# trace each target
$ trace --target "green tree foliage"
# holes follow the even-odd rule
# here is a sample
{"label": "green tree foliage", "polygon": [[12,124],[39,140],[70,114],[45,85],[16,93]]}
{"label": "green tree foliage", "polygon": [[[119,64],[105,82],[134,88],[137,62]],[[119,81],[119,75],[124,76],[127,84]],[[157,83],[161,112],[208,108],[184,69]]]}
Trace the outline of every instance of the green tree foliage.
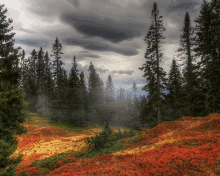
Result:
{"label": "green tree foliage", "polygon": [[9,156],[16,150],[18,142],[14,136],[15,133],[20,135],[27,132],[27,129],[23,126],[19,125],[24,122],[27,117],[26,104],[22,102],[25,93],[19,88],[19,81],[21,77],[20,73],[20,69],[17,68],[18,58],[18,50],[22,48],[13,49],[14,43],[13,36],[16,34],[14,33],[7,34],[14,28],[8,28],[13,20],[11,19],[6,20],[6,16],[4,15],[7,11],[7,9],[3,10],[4,5],[0,5],[0,67],[0,105],[1,109],[0,114],[0,175],[16,175],[14,170],[16,165],[21,162],[22,159],[20,154],[17,158],[10,159]]}
{"label": "green tree foliage", "polygon": [[183,89],[182,85],[183,79],[181,76],[181,73],[179,67],[181,66],[177,65],[177,64],[175,59],[173,59],[170,72],[169,71],[169,76],[167,84],[167,89],[169,92],[166,96],[166,100],[167,106],[164,108],[166,108],[167,116],[170,119],[175,120],[183,115],[183,110],[184,112],[185,107],[183,103],[183,97],[182,99],[183,93]]}
{"label": "green tree foliage", "polygon": [[156,3],[154,3],[151,16],[152,21],[152,25],[151,25],[147,35],[144,40],[148,46],[148,47],[145,54],[145,58],[147,59],[146,64],[143,64],[142,68],[138,68],[141,70],[145,69],[144,70],[145,74],[142,76],[147,78],[146,79],[147,85],[146,85],[141,89],[149,92],[148,99],[148,104],[147,106],[149,111],[147,117],[152,120],[153,120],[157,123],[160,123],[162,119],[161,116],[162,98],[160,97],[165,95],[161,91],[166,88],[165,87],[166,77],[165,79],[166,74],[160,66],[161,58],[163,54],[158,52],[160,52],[159,47],[160,49],[160,39],[166,38],[162,36],[163,31],[165,31],[165,27],[164,29],[162,21],[162,16],[158,17],[159,13],[159,11]]}
{"label": "green tree foliage", "polygon": [[127,109],[126,110],[128,111],[130,118],[132,116],[132,112],[133,106],[132,100],[131,93],[129,94],[127,93],[126,99],[126,103]]}
{"label": "green tree foliage", "polygon": [[87,91],[86,84],[84,76],[84,73],[82,72],[80,73],[79,88],[79,95],[80,101],[81,99],[83,104],[84,120],[84,124],[87,125],[90,123],[89,114],[88,95]]}
{"label": "green tree foliage", "polygon": [[26,70],[25,70],[27,74],[26,73],[27,83],[25,85],[27,93],[25,99],[25,101],[29,101],[28,110],[32,112],[37,112],[36,106],[35,106],[37,103],[37,74],[36,70],[37,66],[37,53],[35,49],[33,49],[31,53],[31,57],[26,61],[27,65],[25,63],[26,67],[25,66]]}
{"label": "green tree foliage", "polygon": [[132,110],[133,108],[132,112],[132,116],[133,116],[137,115],[139,108],[139,102],[138,98],[135,93],[137,89],[136,84],[134,81],[133,86],[132,88],[134,92],[133,101],[133,106]]}
{"label": "green tree foliage", "polygon": [[102,80],[99,77],[91,61],[89,68],[88,86],[89,96],[89,107],[91,114],[91,120],[95,123],[103,125],[105,120],[104,121],[103,116],[105,116],[104,109],[106,108],[103,102],[104,102],[104,89]]}
{"label": "green tree foliage", "polygon": [[37,85],[38,93],[41,94],[39,93],[44,92],[45,94],[44,88],[45,90],[44,82],[45,84],[44,79],[44,72],[45,68],[43,67],[45,67],[44,60],[44,53],[42,47],[41,47],[39,52],[37,54],[37,63],[36,67],[37,79]]}
{"label": "green tree foliage", "polygon": [[191,51],[192,51],[193,43],[193,37],[192,39],[193,31],[191,27],[190,18],[188,12],[186,12],[184,20],[184,25],[182,30],[180,30],[184,32],[182,33],[184,34],[180,35],[180,48],[176,51],[182,53],[177,55],[179,56],[177,57],[182,56],[183,53],[186,57],[181,57],[181,59],[185,62],[183,63],[184,67],[183,71],[184,85],[183,83],[184,88],[185,96],[184,94],[185,110],[186,110],[185,115],[190,116],[196,115],[195,107],[196,97],[196,88],[198,84],[197,79],[196,72],[195,74],[196,68],[195,64],[193,64],[194,58]]}
{"label": "green tree foliage", "polygon": [[54,80],[56,84],[56,88],[58,88],[62,70],[62,65],[64,65],[64,64],[61,60],[61,54],[64,54],[60,51],[62,51],[62,45],[59,41],[57,37],[56,38],[55,43],[51,46],[53,46],[52,48],[53,50],[51,51],[55,54],[50,56],[54,56],[56,58],[53,61],[53,67],[54,71],[53,74]]}
{"label": "green tree foliage", "polygon": [[107,110],[108,108],[107,112],[109,116],[109,121],[113,122],[112,121],[113,119],[116,111],[115,108],[116,108],[115,105],[115,100],[114,95],[115,97],[113,81],[112,80],[111,75],[108,76],[108,81],[106,82],[105,93],[105,99]]}
{"label": "green tree foliage", "polygon": [[202,110],[206,110],[201,114],[206,115],[212,112],[218,112],[220,108],[219,100],[220,96],[219,92],[220,86],[219,76],[220,74],[220,52],[219,54],[220,48],[220,20],[219,22],[220,15],[219,11],[220,7],[220,2],[215,0],[208,2],[204,0],[200,11],[200,15],[195,21],[197,24],[195,28],[196,34],[195,41],[196,39],[196,46],[194,50],[196,52],[196,56],[201,56],[201,60],[198,64],[200,69],[201,77],[200,79],[202,90],[200,97],[203,98],[202,104],[203,106]]}
{"label": "green tree foliage", "polygon": [[50,104],[49,107],[51,112],[50,115],[51,115],[50,118],[57,121],[62,121],[62,119],[65,119],[66,110],[66,106],[64,102],[66,101],[66,97],[65,95],[67,90],[63,88],[66,87],[63,85],[65,81],[63,83],[64,75],[65,73],[63,72],[62,65],[64,65],[64,64],[61,60],[61,55],[64,54],[60,51],[62,51],[62,44],[59,42],[58,37],[56,37],[55,42],[52,46],[52,51],[54,55],[50,55],[52,56],[56,57],[55,58],[52,63],[53,71],[54,69],[53,75],[55,86],[55,92],[53,96],[51,96]]}
{"label": "green tree foliage", "polygon": [[[124,89],[120,88],[120,93],[117,97],[116,106],[116,112],[115,117],[113,121],[114,121],[113,123],[117,125],[115,126],[125,126],[125,122],[127,122],[130,118],[129,113],[127,100],[125,96]],[[131,101],[130,103],[132,103]]]}
{"label": "green tree foliage", "polygon": [[[67,115],[68,120],[71,120],[71,123],[76,126],[83,126],[85,122],[85,114],[83,106],[84,100],[81,93],[83,92],[80,89],[80,77],[77,68],[76,58],[74,55],[73,61],[73,65],[71,69],[68,81],[68,89],[67,100],[69,101],[66,101],[68,108]],[[81,84],[83,84],[82,81]],[[82,85],[81,86],[82,88]]]}

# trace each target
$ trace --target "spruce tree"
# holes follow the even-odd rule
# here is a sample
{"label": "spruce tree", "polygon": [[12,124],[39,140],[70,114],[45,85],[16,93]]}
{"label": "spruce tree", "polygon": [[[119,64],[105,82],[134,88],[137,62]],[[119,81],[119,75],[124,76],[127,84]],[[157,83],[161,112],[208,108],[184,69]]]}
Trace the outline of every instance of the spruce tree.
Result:
{"label": "spruce tree", "polygon": [[198,24],[194,29],[196,32],[196,37],[194,38],[196,41],[196,46],[194,49],[197,57],[201,56],[201,60],[198,64],[201,74],[201,79],[202,93],[200,97],[203,99],[203,108],[199,108],[202,110],[206,110],[201,114],[206,115],[212,112],[217,112],[220,107],[218,102],[220,97],[219,92],[219,88],[220,62],[219,54],[220,42],[219,44],[220,37],[219,26],[220,26],[219,22],[220,14],[218,13],[220,8],[219,1],[212,0],[210,3],[204,0],[200,12],[201,15],[194,22]]}
{"label": "spruce tree", "polygon": [[196,67],[194,63],[192,62],[195,60],[193,55],[192,54],[193,40],[192,35],[193,37],[193,32],[190,21],[190,17],[188,13],[189,12],[186,12],[184,20],[184,25],[182,30],[180,30],[184,33],[181,35],[180,36],[180,48],[175,52],[180,52],[182,53],[177,55],[179,56],[177,57],[182,56],[183,53],[186,57],[181,57],[181,59],[185,62],[183,63],[184,67],[183,71],[184,83],[184,88],[185,96],[183,97],[185,102],[185,115],[188,116],[194,116],[196,115],[195,106],[194,101],[195,103],[196,96],[195,98],[195,93],[197,85],[197,78],[195,73],[196,69]]}
{"label": "spruce tree", "polygon": [[82,72],[80,73],[79,88],[80,92],[79,94],[79,98],[82,100],[83,104],[83,112],[82,112],[84,115],[84,123],[85,125],[89,125],[91,122],[89,116],[88,98],[88,94],[86,86],[85,78],[84,77],[84,73]]}
{"label": "spruce tree", "polygon": [[76,58],[74,54],[73,63],[73,65],[71,69],[68,81],[68,98],[68,118],[72,120],[72,123],[76,126],[82,126],[84,122],[83,102],[83,99],[81,99],[81,92],[79,84],[80,82],[79,74],[77,68]]}
{"label": "spruce tree", "polygon": [[42,46],[37,54],[37,62],[36,66],[37,80],[37,84],[38,94],[45,93],[45,88],[44,73],[45,69],[44,66],[45,68],[44,52],[42,48]]}
{"label": "spruce tree", "polygon": [[[61,60],[61,54],[64,54],[60,51],[62,50],[62,45],[59,41],[57,37],[56,38],[55,43],[51,46],[53,46],[52,48],[53,50],[51,51],[55,54],[50,56],[54,56],[55,58],[55,60],[53,60],[53,67],[54,71],[53,74],[54,80],[56,84],[56,91],[58,88],[60,83],[59,83],[61,78],[62,70],[62,65],[64,65],[64,64]],[[59,98],[59,95],[58,96]]]}
{"label": "spruce tree", "polygon": [[115,97],[113,81],[112,80],[111,75],[108,76],[108,81],[106,82],[105,93],[105,97],[106,105],[108,109],[108,113],[110,121],[112,122],[113,119],[115,114],[115,100],[114,95]]}
{"label": "spruce tree", "polygon": [[52,113],[51,114],[51,118],[54,120],[61,122],[65,117],[65,113],[63,109],[62,104],[65,106],[63,103],[66,99],[65,100],[66,96],[62,95],[63,91],[67,91],[63,89],[62,83],[63,75],[64,74],[61,66],[65,64],[61,61],[61,54],[64,54],[60,51],[62,50],[62,45],[59,41],[57,37],[56,38],[55,42],[52,46],[52,51],[54,55],[50,55],[52,56],[56,57],[55,58],[52,63],[53,71],[54,69],[53,75],[55,86],[55,91],[54,95],[52,99],[49,107]]}
{"label": "spruce tree", "polygon": [[132,112],[133,106],[131,92],[129,95],[128,92],[126,98],[126,102],[127,108],[126,109],[128,112],[130,117],[132,117]]}
{"label": "spruce tree", "polygon": [[126,96],[125,98],[124,87],[123,90],[120,86],[120,93],[118,97],[119,97],[116,104],[116,116],[114,121],[119,125],[121,126],[125,126],[126,125],[125,122],[130,119],[129,116],[129,111],[127,109]]}
{"label": "spruce tree", "polygon": [[15,175],[15,168],[22,159],[20,154],[19,157],[10,159],[9,156],[14,153],[17,147],[18,142],[14,135],[15,133],[19,135],[26,133],[27,129],[20,124],[24,123],[26,118],[28,117],[26,109],[26,104],[22,102],[25,94],[19,87],[19,80],[21,77],[20,72],[15,66],[18,60],[18,55],[15,54],[18,53],[18,49],[14,49],[14,38],[15,33],[8,34],[14,27],[9,28],[9,26],[13,20],[11,19],[6,20],[6,16],[4,15],[7,11],[7,9],[3,10],[4,5],[0,5],[0,58],[0,105],[1,109],[0,114],[0,175]]}
{"label": "spruce tree", "polygon": [[134,81],[133,86],[132,88],[134,92],[133,101],[133,106],[132,110],[133,108],[132,116],[134,116],[138,113],[139,105],[138,97],[137,97],[135,92],[136,92],[137,89],[136,84]]}
{"label": "spruce tree", "polygon": [[[43,116],[48,117],[50,116],[49,101],[50,103],[50,95],[54,93],[54,82],[52,79],[52,73],[50,72],[51,66],[50,60],[48,56],[48,52],[46,52],[44,58],[43,56],[44,62],[43,60],[44,65],[43,67],[44,69],[42,73],[43,73],[42,77],[40,82],[44,84],[41,84],[43,89],[38,90],[38,101],[36,106],[37,110],[38,113]],[[43,54],[44,53],[41,53],[41,58]]]}
{"label": "spruce tree", "polygon": [[37,113],[36,105],[37,103],[37,89],[38,91],[37,82],[37,53],[35,49],[33,49],[31,53],[31,57],[29,58],[28,59],[28,67],[27,65],[28,70],[28,74],[27,78],[28,80],[27,84],[30,90],[25,98],[29,103],[28,108],[29,111]]}
{"label": "spruce tree", "polygon": [[147,50],[146,51],[145,58],[147,59],[146,64],[143,64],[142,68],[138,68],[142,70],[145,69],[145,74],[142,76],[146,77],[146,79],[147,85],[146,85],[141,89],[149,92],[148,99],[148,106],[149,110],[148,115],[147,115],[149,119],[154,120],[156,125],[162,121],[161,113],[162,101],[162,100],[161,96],[165,96],[164,95],[161,90],[165,89],[165,87],[166,77],[165,79],[166,74],[160,66],[161,58],[163,54],[158,52],[160,52],[159,47],[160,49],[160,39],[166,38],[162,36],[163,31],[165,31],[165,29],[163,26],[162,20],[162,16],[158,17],[159,13],[159,11],[156,3],[154,3],[151,16],[152,21],[152,25],[151,25],[148,33],[144,40],[148,46]]}
{"label": "spruce tree", "polygon": [[182,97],[183,95],[183,89],[182,85],[183,79],[181,76],[181,73],[179,67],[180,67],[177,63],[175,59],[174,57],[171,66],[171,68],[169,74],[167,85],[167,87],[166,87],[169,92],[166,96],[166,102],[168,106],[166,107],[166,111],[170,111],[167,113],[167,117],[170,119],[171,119],[175,120],[183,115],[183,112],[185,108]]}
{"label": "spruce tree", "polygon": [[99,121],[100,116],[99,112],[102,111],[103,107],[103,87],[103,83],[102,81],[97,74],[95,69],[91,61],[89,68],[88,86],[89,96],[89,107],[91,114],[91,118],[95,120],[93,121],[96,123],[101,123],[103,126],[104,122],[103,120]]}

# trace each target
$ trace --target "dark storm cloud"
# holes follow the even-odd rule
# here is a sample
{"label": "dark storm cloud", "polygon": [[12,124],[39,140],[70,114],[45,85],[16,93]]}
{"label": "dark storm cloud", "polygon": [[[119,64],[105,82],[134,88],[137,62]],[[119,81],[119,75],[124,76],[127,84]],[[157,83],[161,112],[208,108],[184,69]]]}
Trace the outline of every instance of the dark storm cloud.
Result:
{"label": "dark storm cloud", "polygon": [[134,70],[115,70],[111,71],[112,73],[123,74],[132,75],[133,72],[134,74]]}
{"label": "dark storm cloud", "polygon": [[167,7],[167,11],[166,15],[174,12],[178,12],[178,13],[182,12],[186,13],[184,12],[188,11],[192,12],[196,10],[194,9],[201,4],[196,0],[179,0],[177,1],[171,1],[170,5]]}
{"label": "dark storm cloud", "polygon": [[127,21],[126,23],[126,19],[122,24],[121,21],[114,20],[113,18],[103,18],[93,13],[78,13],[70,12],[68,13],[62,13],[60,17],[61,22],[63,22],[71,26],[78,31],[78,32],[87,36],[96,36],[112,42],[115,43],[141,36],[143,28],[144,28],[145,24],[137,21]]}
{"label": "dark storm cloud", "polygon": [[96,54],[80,54],[80,57],[85,58],[85,57],[96,58],[100,58],[100,56]]}
{"label": "dark storm cloud", "polygon": [[21,38],[23,39],[17,38],[15,39],[16,43],[18,43],[28,46],[35,47],[35,49],[37,49],[41,47],[43,48],[48,46],[49,45],[49,41],[45,39],[40,38],[42,39],[37,38],[35,39],[32,37],[26,39],[24,38],[25,39]]}
{"label": "dark storm cloud", "polygon": [[68,2],[74,6],[74,7],[78,8],[80,4],[79,1],[80,0],[67,0],[67,2]]}
{"label": "dark storm cloud", "polygon": [[76,46],[77,45],[83,47],[85,49],[93,51],[110,51],[114,52],[127,56],[133,56],[138,54],[138,50],[131,47],[126,47],[128,48],[117,46],[119,47],[114,46],[102,41],[98,42],[94,40],[94,42],[91,38],[91,40],[87,40],[82,38],[63,38],[65,45],[72,45]]}

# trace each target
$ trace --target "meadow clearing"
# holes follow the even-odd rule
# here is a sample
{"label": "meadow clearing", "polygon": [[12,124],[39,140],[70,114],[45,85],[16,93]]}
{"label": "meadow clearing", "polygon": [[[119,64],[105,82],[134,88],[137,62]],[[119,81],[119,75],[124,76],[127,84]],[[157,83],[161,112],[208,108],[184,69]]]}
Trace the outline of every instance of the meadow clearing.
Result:
{"label": "meadow clearing", "polygon": [[[220,114],[212,113],[205,117],[183,117],[175,121],[169,122],[164,122],[150,129],[143,129],[139,132],[135,131],[135,136],[115,141],[113,145],[98,151],[94,151],[91,147],[89,148],[85,142],[87,138],[97,135],[102,131],[103,127],[95,128],[91,126],[83,128],[75,128],[68,125],[51,121],[44,117],[42,117],[35,113],[30,113],[31,121],[28,123],[23,124],[29,132],[20,136],[16,135],[19,142],[16,151],[9,157],[17,156],[23,154],[22,161],[15,170],[17,175],[24,171],[32,176],[43,175],[50,176],[61,175],[63,176],[86,175],[90,176],[95,175],[118,175],[122,176],[135,175],[139,176],[148,175],[170,175],[209,176],[220,175]],[[111,127],[115,133],[119,131],[116,127]],[[129,130],[125,128],[121,128],[121,131]]]}

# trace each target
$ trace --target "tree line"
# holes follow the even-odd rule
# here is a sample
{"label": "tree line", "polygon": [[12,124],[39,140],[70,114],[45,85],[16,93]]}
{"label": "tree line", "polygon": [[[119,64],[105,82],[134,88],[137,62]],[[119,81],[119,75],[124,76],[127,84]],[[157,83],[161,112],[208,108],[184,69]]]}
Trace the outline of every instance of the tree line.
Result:
{"label": "tree line", "polygon": [[[152,23],[148,32],[144,40],[147,45],[145,56],[146,62],[139,69],[144,71],[143,77],[146,78],[146,85],[141,89],[148,92],[147,97],[143,96],[140,102],[135,94],[136,88],[135,81],[133,85],[134,97],[132,100],[131,94],[124,95],[124,89],[120,89],[120,95],[114,100],[114,87],[110,74],[105,87],[103,82],[97,73],[91,62],[89,68],[88,85],[86,85],[84,73],[77,70],[77,66],[76,57],[74,56],[71,70],[68,77],[63,67],[62,56],[62,46],[57,37],[53,45],[52,49],[54,60],[50,62],[48,52],[44,53],[42,46],[38,52],[34,49],[28,59],[25,59],[25,50],[20,51],[22,47],[14,48],[14,42],[13,37],[15,33],[8,33],[14,28],[8,28],[13,20],[6,21],[6,15],[7,9],[3,10],[4,5],[0,5],[0,120],[0,175],[3,174],[13,172],[13,167],[21,161],[21,158],[11,159],[9,157],[16,149],[17,143],[12,135],[16,133],[20,135],[27,132],[26,128],[20,125],[28,117],[27,112],[37,112],[40,114],[56,121],[71,123],[74,126],[84,126],[94,124],[103,125],[105,122],[138,129],[147,125],[154,126],[164,121],[168,121],[175,120],[184,116],[204,116],[210,113],[220,113],[220,107],[219,101],[220,97],[220,81],[219,77],[220,73],[220,2],[217,0],[208,1],[204,0],[200,12],[200,16],[195,20],[196,26],[191,28],[190,15],[186,12],[180,37],[180,46],[177,52],[182,64],[174,57],[171,65],[170,72],[167,74],[161,66],[163,55],[160,48],[163,40],[163,33],[165,29],[156,3],[154,3],[151,15]],[[3,170],[9,165],[11,166],[7,170]],[[165,90],[168,90],[168,94],[165,94]]]}

